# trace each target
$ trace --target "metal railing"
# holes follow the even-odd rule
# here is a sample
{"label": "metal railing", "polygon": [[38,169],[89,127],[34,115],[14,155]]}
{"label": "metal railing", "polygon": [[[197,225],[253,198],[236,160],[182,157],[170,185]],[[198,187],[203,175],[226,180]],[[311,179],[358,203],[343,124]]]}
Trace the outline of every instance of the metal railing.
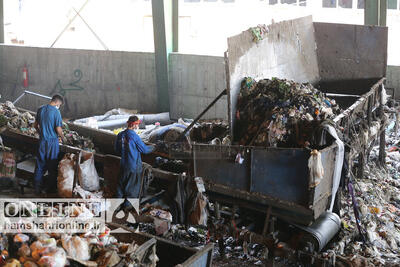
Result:
{"label": "metal railing", "polygon": [[25,90],[13,103],[15,105],[20,99],[26,95],[31,95],[35,96],[40,97],[51,100],[51,97],[47,96],[37,93],[30,91]]}

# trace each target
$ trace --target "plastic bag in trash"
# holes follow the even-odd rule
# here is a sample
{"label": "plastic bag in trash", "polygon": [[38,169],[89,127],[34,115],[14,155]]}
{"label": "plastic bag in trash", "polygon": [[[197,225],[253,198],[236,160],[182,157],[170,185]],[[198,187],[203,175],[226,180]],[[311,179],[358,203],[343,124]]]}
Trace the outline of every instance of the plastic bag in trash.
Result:
{"label": "plastic bag in trash", "polygon": [[164,210],[158,209],[153,209],[150,211],[150,215],[154,217],[159,217],[157,218],[168,220],[166,221],[172,222],[172,216],[170,212]]}
{"label": "plastic bag in trash", "polygon": [[93,153],[92,153],[81,151],[80,157],[81,157],[80,163],[79,166],[79,182],[82,188],[89,191],[95,191],[99,190],[100,187],[99,182],[99,178],[94,162],[94,157]]}
{"label": "plastic bag in trash", "polygon": [[16,236],[15,234],[13,241],[16,243],[25,243],[29,241],[29,236],[24,234],[17,234]]}
{"label": "plastic bag in trash", "polygon": [[90,254],[89,245],[86,239],[81,238],[78,236],[63,235],[61,238],[63,248],[64,248],[68,255],[74,259],[83,260],[85,261],[90,259]]}
{"label": "plastic bag in trash", "polygon": [[200,192],[198,192],[194,200],[192,205],[188,216],[188,220],[189,224],[198,225],[207,225],[208,216],[207,207],[208,200],[205,195]]}
{"label": "plastic bag in trash", "polygon": [[24,244],[19,248],[18,253],[18,255],[21,257],[30,257],[31,251],[28,245],[29,244]]}
{"label": "plastic bag in trash", "polygon": [[43,255],[38,262],[39,266],[44,267],[63,267],[66,265],[67,261],[66,254],[63,248],[56,248],[55,250],[50,252]]}
{"label": "plastic bag in trash", "polygon": [[58,195],[61,197],[72,197],[73,184],[74,180],[75,167],[75,154],[73,154],[67,153],[60,162],[58,168],[58,177],[57,181]]}
{"label": "plastic bag in trash", "polygon": [[316,150],[312,150],[308,163],[309,171],[310,171],[309,182],[309,188],[314,187],[318,185],[321,181],[322,180],[324,175],[324,171],[321,158],[321,154],[320,152]]}
{"label": "plastic bag in trash", "polygon": [[9,259],[4,266],[5,267],[19,267],[21,266],[20,262],[16,259]]}
{"label": "plastic bag in trash", "polygon": [[118,255],[116,251],[108,250],[107,251],[103,250],[100,255],[97,259],[96,262],[97,262],[99,267],[110,267],[114,266],[119,263],[121,259]]}
{"label": "plastic bag in trash", "polygon": [[14,152],[3,151],[2,154],[2,160],[0,164],[0,177],[2,177],[15,178],[16,170],[16,165],[15,156]]}
{"label": "plastic bag in trash", "polygon": [[23,266],[26,267],[38,267],[38,265],[32,261],[25,261]]}

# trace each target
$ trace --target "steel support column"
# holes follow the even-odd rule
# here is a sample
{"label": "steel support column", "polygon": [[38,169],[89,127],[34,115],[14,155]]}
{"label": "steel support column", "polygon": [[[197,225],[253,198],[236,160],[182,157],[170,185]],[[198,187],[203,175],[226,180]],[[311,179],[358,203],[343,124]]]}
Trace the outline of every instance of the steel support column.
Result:
{"label": "steel support column", "polygon": [[179,26],[179,5],[178,0],[172,0],[172,41],[173,39],[172,47],[173,45],[172,50],[174,52],[178,52],[179,42],[179,29],[178,24]]}
{"label": "steel support column", "polygon": [[4,43],[4,13],[3,8],[4,10],[4,5],[3,0],[0,0],[0,43]]}
{"label": "steel support column", "polygon": [[386,26],[387,8],[387,0],[365,0],[364,15],[364,24],[367,25],[371,25]]}
{"label": "steel support column", "polygon": [[155,57],[156,77],[158,93],[158,112],[165,112],[170,110],[169,101],[169,54],[174,51],[177,51],[177,47],[175,49],[174,44],[177,46],[177,40],[174,40],[174,34],[176,39],[177,38],[178,22],[178,0],[152,0],[152,13],[153,21],[154,41]]}

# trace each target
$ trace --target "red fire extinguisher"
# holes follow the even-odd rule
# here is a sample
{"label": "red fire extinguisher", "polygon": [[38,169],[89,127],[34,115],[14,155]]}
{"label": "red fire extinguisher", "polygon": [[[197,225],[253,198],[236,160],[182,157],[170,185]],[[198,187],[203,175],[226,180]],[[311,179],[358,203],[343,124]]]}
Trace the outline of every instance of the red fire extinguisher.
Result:
{"label": "red fire extinguisher", "polygon": [[27,65],[24,65],[23,70],[23,85],[26,89],[27,88],[29,84],[28,81],[28,70],[26,66]]}

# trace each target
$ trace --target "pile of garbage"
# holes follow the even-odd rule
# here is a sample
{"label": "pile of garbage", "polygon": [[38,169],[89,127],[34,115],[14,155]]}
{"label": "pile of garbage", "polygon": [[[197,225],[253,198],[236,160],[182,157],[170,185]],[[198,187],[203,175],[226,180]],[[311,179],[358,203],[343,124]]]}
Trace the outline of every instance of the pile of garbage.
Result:
{"label": "pile of garbage", "polygon": [[185,163],[181,160],[177,160],[169,159],[161,157],[157,157],[156,156],[154,165],[153,167],[163,170],[176,173],[181,173],[188,172],[188,168]]}
{"label": "pile of garbage", "polygon": [[273,78],[256,81],[253,78],[247,77],[242,81],[237,103],[236,122],[234,130],[235,136],[235,141],[242,145],[253,146],[276,147],[302,147],[313,146],[314,131],[325,121],[331,119],[340,112],[339,108],[335,101],[324,96],[322,92],[318,90],[308,83],[297,83],[289,80]]}
{"label": "pile of garbage", "polygon": [[185,227],[184,225],[176,224],[171,227],[171,231],[167,233],[164,237],[172,241],[177,242],[185,246],[192,247],[201,248],[205,246],[209,241],[207,237],[208,232],[206,227],[202,226],[191,226]]}
{"label": "pile of garbage", "polygon": [[[33,267],[42,266],[51,267],[78,266],[89,266],[94,267],[99,266],[136,266],[140,262],[142,266],[154,266],[158,259],[155,253],[136,253],[142,246],[143,240],[128,237],[129,233],[119,234],[112,234],[110,227],[116,227],[101,224],[95,214],[99,214],[105,208],[99,203],[82,205],[82,202],[59,203],[58,205],[38,205],[27,200],[20,200],[18,205],[10,205],[10,213],[22,215],[17,221],[11,221],[6,217],[2,223],[17,224],[25,229],[32,229],[23,233],[0,233],[0,266],[14,267],[25,266]],[[60,218],[69,231],[65,233],[64,228],[53,228],[53,223],[60,224]],[[84,224],[85,229],[78,229],[67,225],[77,225]],[[44,232],[41,224],[48,228],[49,232]],[[34,220],[41,214],[41,221]],[[28,224],[34,228],[25,228]]]}
{"label": "pile of garbage", "polygon": [[81,136],[75,131],[70,130],[67,124],[63,123],[63,133],[66,139],[67,139],[67,143],[65,144],[89,151],[94,151],[95,147],[93,142],[90,138]]}
{"label": "pile of garbage", "polygon": [[253,243],[249,243],[245,241],[241,240],[241,238],[237,236],[231,236],[222,236],[217,240],[213,240],[216,244],[213,255],[215,263],[219,266],[223,266],[228,262],[230,267],[232,263],[240,264],[245,264],[245,266],[264,266],[268,258],[268,248],[264,245]]}
{"label": "pile of garbage", "polygon": [[11,129],[16,130],[24,134],[32,136],[38,137],[38,134],[33,125],[35,121],[35,117],[28,112],[22,113],[18,111],[15,107],[12,102],[8,101],[7,102],[0,104],[0,127],[7,127]]}
{"label": "pile of garbage", "polygon": [[128,266],[135,263],[134,253],[140,246],[134,242],[130,243],[119,242],[114,236],[109,234],[109,228],[103,233],[97,234],[89,232],[82,235],[54,234],[22,234],[10,235],[1,234],[0,239],[0,245],[2,250],[0,261],[2,266],[12,267],[13,266],[27,266],[31,267],[44,266],[60,267],[77,265],[84,266],[114,266],[122,264],[118,266]]}
{"label": "pile of garbage", "polygon": [[[21,113],[18,109],[16,109],[12,102],[8,101],[0,104],[0,128],[8,128],[19,132],[24,134],[38,138],[39,136],[34,126],[35,118],[33,115],[28,112]],[[77,132],[69,130],[68,126],[65,124],[63,124],[63,132],[67,140],[67,145],[74,146],[83,149],[90,150],[94,150],[94,145],[91,139],[80,136]]]}
{"label": "pile of garbage", "polygon": [[204,143],[211,143],[217,145],[223,144],[224,145],[229,145],[230,143],[229,130],[229,126],[227,122],[219,120],[212,121],[205,121],[197,124],[191,129],[190,134],[190,138],[191,142]]}
{"label": "pile of garbage", "polygon": [[[209,241],[207,237],[208,230],[201,226],[186,226],[179,224],[174,224],[168,231],[163,234],[163,238],[165,238],[179,244],[187,247],[191,247],[200,249],[206,245]],[[153,223],[138,223],[139,231],[148,233],[153,235],[157,235],[157,232]]]}
{"label": "pile of garbage", "polygon": [[[375,146],[372,150],[370,156],[371,161],[365,168],[365,174],[363,179],[359,179],[353,178],[353,182],[355,198],[357,205],[358,216],[355,215],[352,202],[349,198],[342,198],[342,220],[343,230],[342,237],[335,245],[334,249],[337,255],[343,256],[350,262],[357,258],[363,260],[366,264],[378,266],[400,266],[400,260],[399,256],[400,250],[400,170],[399,166],[400,154],[396,148],[399,143],[398,137],[400,133],[396,133],[393,129],[386,133],[387,146],[386,165],[386,169],[378,167],[375,162],[378,158],[379,150],[379,146]],[[357,216],[359,218],[361,234],[360,236],[356,223]]]}

